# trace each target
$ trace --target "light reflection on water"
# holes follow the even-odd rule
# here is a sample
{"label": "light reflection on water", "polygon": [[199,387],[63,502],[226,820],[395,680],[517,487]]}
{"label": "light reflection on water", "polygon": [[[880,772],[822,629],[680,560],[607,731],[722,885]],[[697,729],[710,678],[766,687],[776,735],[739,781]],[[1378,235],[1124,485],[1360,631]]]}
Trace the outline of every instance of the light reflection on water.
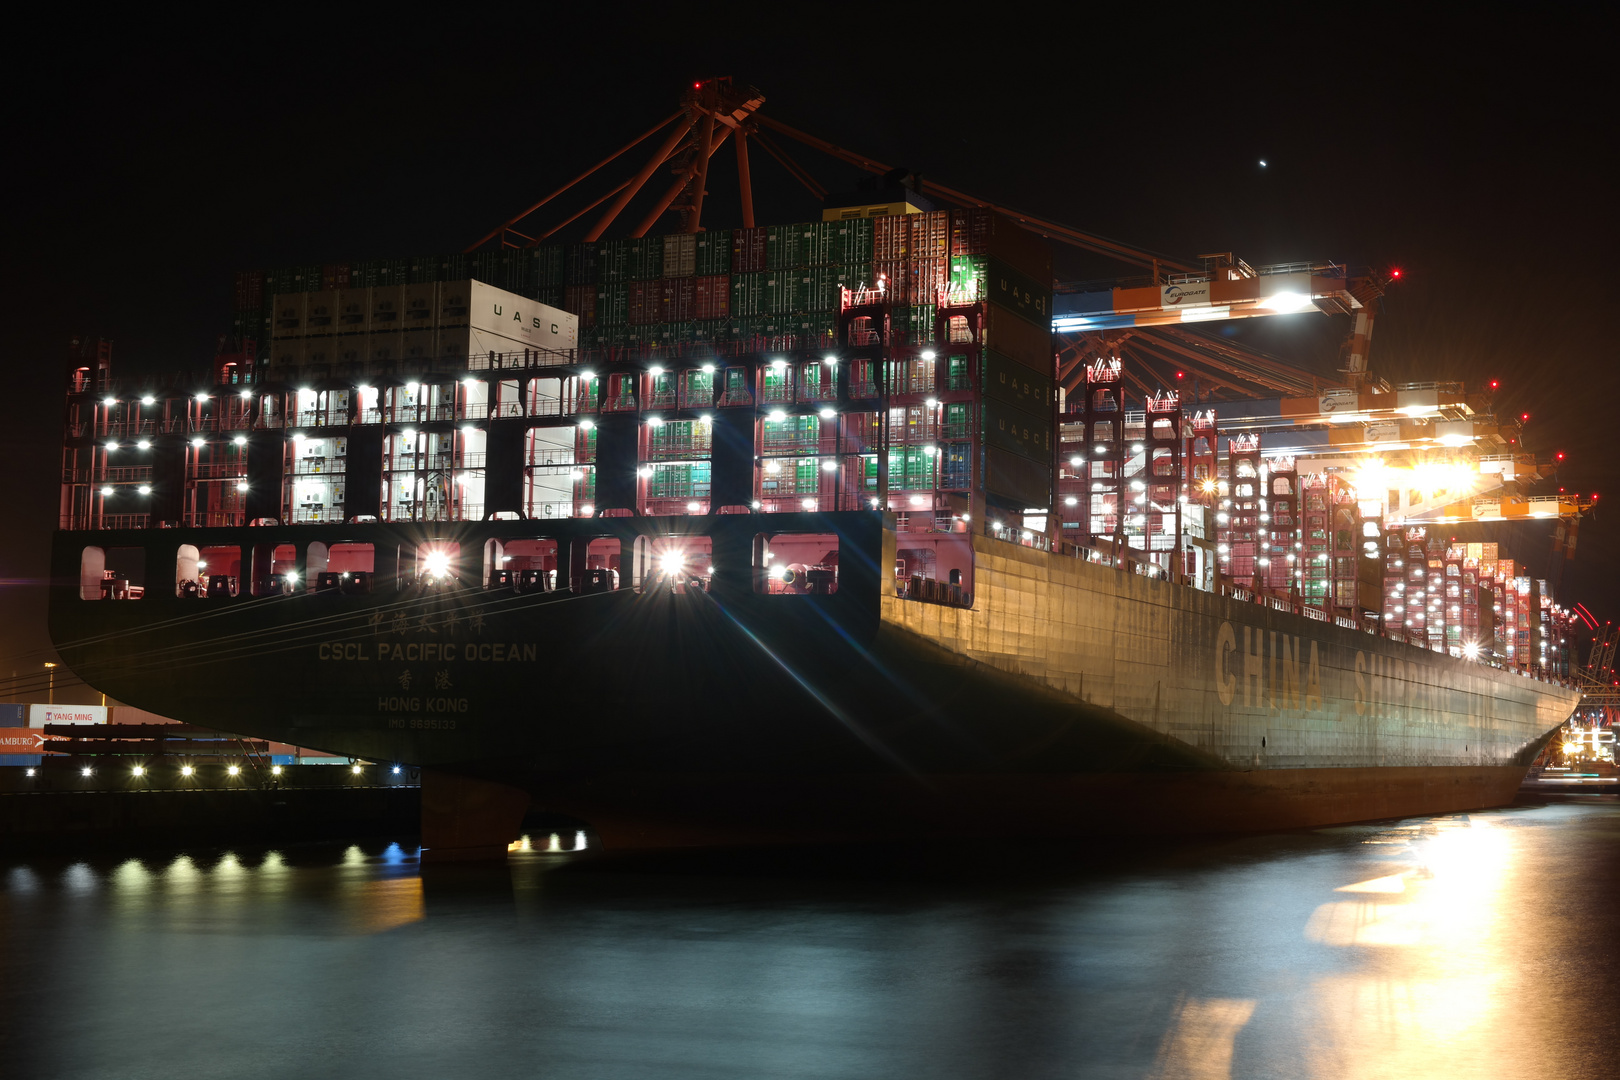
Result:
{"label": "light reflection on water", "polygon": [[0,1075],[26,1077],[534,1076],[855,1077],[899,1076],[1195,1078],[1573,1077],[1613,1075],[1616,944],[1601,926],[1620,880],[1620,807],[1592,796],[1540,807],[1220,842],[1109,850],[991,845],[596,864],[566,853],[579,838],[539,833],[516,846],[507,867],[421,870],[416,849],[402,843],[0,862]]}

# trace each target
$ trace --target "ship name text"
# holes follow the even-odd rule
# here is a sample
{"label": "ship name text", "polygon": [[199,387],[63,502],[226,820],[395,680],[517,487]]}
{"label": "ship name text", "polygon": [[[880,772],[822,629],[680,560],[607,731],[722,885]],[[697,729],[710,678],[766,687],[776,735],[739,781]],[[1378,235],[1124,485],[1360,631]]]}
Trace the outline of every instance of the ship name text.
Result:
{"label": "ship name text", "polygon": [[466,642],[409,642],[404,644],[352,642],[322,642],[317,648],[318,659],[324,661],[409,661],[536,662],[538,657],[537,643]]}
{"label": "ship name text", "polygon": [[1222,622],[1217,633],[1216,686],[1221,705],[1239,704],[1246,707],[1263,707],[1275,711],[1286,709],[1321,710],[1324,704],[1321,683],[1321,668],[1317,642],[1311,639],[1308,644],[1298,636],[1246,626],[1242,628],[1242,645],[1240,650],[1235,629],[1230,622]]}

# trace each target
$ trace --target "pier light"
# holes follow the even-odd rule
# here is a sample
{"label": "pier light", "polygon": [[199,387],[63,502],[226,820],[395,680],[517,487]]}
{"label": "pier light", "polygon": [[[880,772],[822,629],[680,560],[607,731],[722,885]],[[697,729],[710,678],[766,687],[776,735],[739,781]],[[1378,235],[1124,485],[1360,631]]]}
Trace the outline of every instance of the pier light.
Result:
{"label": "pier light", "polygon": [[135,765],[132,769],[132,775],[136,777],[141,777],[145,775],[145,768],[141,765]]}
{"label": "pier light", "polygon": [[244,389],[239,392],[239,397],[243,400],[250,400],[252,396],[252,391],[248,389]]}
{"label": "pier light", "polygon": [[717,367],[711,363],[706,363],[701,366],[700,371],[705,374],[713,374]]}
{"label": "pier light", "polygon": [[831,420],[836,418],[837,412],[833,407],[825,407],[820,410],[819,415],[823,420]]}
{"label": "pier light", "polygon": [[817,504],[815,498],[804,498],[801,503],[803,510],[812,511],[817,508]]}
{"label": "pier light", "polygon": [[107,396],[102,400],[102,404],[104,407],[111,408],[117,404],[117,399],[111,396]]}
{"label": "pier light", "polygon": [[150,495],[152,491],[152,487],[149,485],[142,485],[137,488],[139,494],[143,495]]}
{"label": "pier light", "polygon": [[772,422],[780,423],[786,420],[786,415],[785,411],[778,409],[770,412],[766,418]]}
{"label": "pier light", "polygon": [[581,430],[585,431],[589,431],[593,430],[595,426],[594,422],[588,419],[582,419],[578,425]]}
{"label": "pier light", "polygon": [[86,766],[81,769],[81,776],[88,779],[92,774],[92,767]]}
{"label": "pier light", "polygon": [[654,365],[649,368],[649,374],[656,377],[664,374],[665,369],[659,365]]}
{"label": "pier light", "polygon": [[145,395],[140,400],[142,405],[151,405],[155,403],[155,397],[152,395]]}
{"label": "pier light", "polygon": [[772,367],[779,372],[784,370],[787,368],[788,364],[787,360],[782,358],[776,358],[771,363]]}
{"label": "pier light", "polygon": [[201,437],[195,437],[190,440],[191,447],[201,449],[205,444],[206,440]]}
{"label": "pier light", "polygon": [[100,494],[104,497],[108,497],[114,495],[114,488],[111,486],[103,486],[100,490]]}
{"label": "pier light", "polygon": [[180,772],[183,777],[189,777],[193,776],[195,771],[193,766],[188,764],[181,767]]}
{"label": "pier light", "polygon": [[233,764],[226,769],[229,776],[236,777],[240,775],[240,767]]}
{"label": "pier light", "polygon": [[247,436],[238,433],[232,440],[235,445],[239,446],[245,446],[248,441]]}
{"label": "pier light", "polygon": [[119,449],[119,443],[116,441],[109,441],[106,445],[106,449],[109,451],[115,451]]}
{"label": "pier light", "polygon": [[236,486],[236,491],[246,493],[249,489],[249,484],[245,481],[239,481]]}
{"label": "pier light", "polygon": [[837,472],[839,467],[836,460],[830,459],[822,462],[820,467],[822,471],[829,473],[833,473]]}
{"label": "pier light", "polygon": [[194,395],[194,400],[200,403],[204,403],[210,400],[210,395],[205,392],[199,392]]}
{"label": "pier light", "polygon": [[[750,506],[752,510],[760,510],[762,507],[762,502],[756,499],[751,501]],[[875,505],[876,500],[873,501]]]}
{"label": "pier light", "polygon": [[919,356],[925,361],[931,361],[935,359],[936,353],[931,349],[924,349]]}

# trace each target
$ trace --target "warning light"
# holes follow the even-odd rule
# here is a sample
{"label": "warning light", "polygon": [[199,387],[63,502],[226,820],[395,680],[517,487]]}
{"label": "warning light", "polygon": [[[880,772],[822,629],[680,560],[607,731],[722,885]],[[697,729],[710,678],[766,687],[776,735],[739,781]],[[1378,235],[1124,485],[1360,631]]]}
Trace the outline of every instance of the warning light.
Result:
{"label": "warning light", "polygon": [[1402,271],[1399,269],[1392,269],[1391,274],[1392,279],[1399,279],[1402,275]]}
{"label": "warning light", "polygon": [[1530,414],[1527,412],[1521,414],[1521,421],[1528,421]]}
{"label": "warning light", "polygon": [[1562,451],[1555,454],[1556,460],[1561,461],[1565,460],[1565,455]]}
{"label": "warning light", "polygon": [[1185,377],[1185,373],[1180,371],[1176,372],[1176,379],[1181,379]]}
{"label": "warning light", "polygon": [[1499,387],[1499,382],[1496,380],[1492,380],[1489,384],[1490,388],[1494,390]]}

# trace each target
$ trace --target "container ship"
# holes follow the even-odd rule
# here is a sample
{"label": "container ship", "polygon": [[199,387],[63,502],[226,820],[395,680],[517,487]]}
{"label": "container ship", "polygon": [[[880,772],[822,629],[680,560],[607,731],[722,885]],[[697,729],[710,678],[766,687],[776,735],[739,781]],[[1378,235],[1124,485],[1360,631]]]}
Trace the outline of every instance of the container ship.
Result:
{"label": "container ship", "polygon": [[[445,859],[500,853],[530,809],[578,819],[610,849],[907,837],[1278,829],[1501,805],[1581,697],[1567,684],[1562,607],[1493,545],[1452,543],[1441,535],[1461,499],[1470,518],[1578,514],[1516,493],[1535,468],[1484,400],[1448,383],[1398,387],[1359,378],[1348,388],[1207,401],[1108,351],[1092,331],[1189,319],[1194,309],[1366,313],[1378,287],[1330,263],[1254,269],[1227,256],[1138,284],[1057,292],[1043,231],[985,205],[936,210],[921,184],[891,173],[798,224],[744,228],[700,231],[700,195],[677,205],[683,231],[275,271],[238,275],[235,341],[204,378],[115,378],[109,342],[75,341],[69,363],[60,531],[55,534],[50,630],[64,663],[98,691],[165,716],[355,758],[423,769],[423,845]],[[683,148],[734,135],[743,172],[758,101],[700,85],[658,164]]]}

